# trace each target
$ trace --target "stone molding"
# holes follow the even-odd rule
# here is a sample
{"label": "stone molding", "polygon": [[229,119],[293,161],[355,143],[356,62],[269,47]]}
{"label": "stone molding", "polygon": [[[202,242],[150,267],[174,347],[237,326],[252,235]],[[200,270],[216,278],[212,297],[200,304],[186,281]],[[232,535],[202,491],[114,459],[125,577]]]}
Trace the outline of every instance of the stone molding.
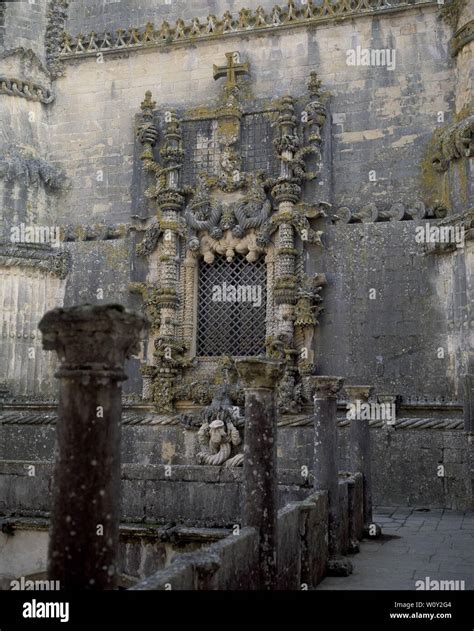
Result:
{"label": "stone molding", "polygon": [[[21,409],[18,403],[18,410],[4,409],[0,412],[0,426],[54,426],[57,421],[57,411],[29,411],[25,409]],[[398,416],[394,427],[398,430],[435,430],[446,431],[463,430],[464,423],[462,418],[453,419],[415,416],[406,418]],[[123,411],[122,420],[122,425],[129,427],[183,426],[183,422],[179,416],[165,416],[152,413]],[[301,427],[311,427],[313,423],[313,415],[289,415],[278,418],[277,426],[282,428]],[[384,428],[386,424],[384,420],[373,420],[369,420],[369,426],[374,429]],[[338,417],[338,427],[348,427],[351,421],[345,418]],[[186,424],[186,430],[197,432],[199,428],[199,423],[194,424]],[[58,402],[51,402],[51,406],[56,406]],[[39,407],[37,402],[35,408]]]}
{"label": "stone molding", "polygon": [[308,386],[313,398],[320,398],[324,399],[329,398],[336,398],[343,385],[344,379],[340,377],[330,376],[308,375],[306,378]]}
{"label": "stone molding", "polygon": [[30,267],[38,269],[56,276],[61,279],[65,279],[69,272],[71,264],[71,257],[68,251],[62,250],[58,251],[48,246],[44,246],[19,244],[12,244],[4,243],[0,245],[0,267]]}
{"label": "stone molding", "polygon": [[173,27],[165,20],[156,30],[153,23],[148,22],[144,28],[134,27],[118,29],[114,35],[110,32],[82,34],[75,36],[65,33],[63,39],[60,52],[60,59],[93,56],[99,53],[106,54],[148,48],[160,47],[240,34],[260,33],[269,29],[273,31],[351,17],[391,13],[412,8],[416,6],[439,6],[432,0],[415,0],[411,2],[404,0],[388,3],[383,0],[358,0],[354,3],[349,0],[323,0],[321,6],[317,6],[310,0],[304,5],[297,6],[296,0],[288,0],[286,7],[282,8],[275,4],[269,12],[260,7],[253,11],[243,7],[236,16],[227,11],[220,20],[214,15],[209,15],[202,21],[196,17],[186,24],[183,19],[178,19]]}
{"label": "stone molding", "polygon": [[39,101],[44,104],[48,104],[54,101],[55,97],[53,92],[47,88],[31,81],[23,81],[19,79],[0,76],[0,94],[5,94],[11,96],[17,96],[34,101]]}
{"label": "stone molding", "polygon": [[0,94],[6,94],[10,96],[17,96],[28,100],[37,101],[48,104],[54,100],[55,96],[51,88],[51,74],[48,68],[33,50],[20,45],[19,47],[8,49],[0,53],[0,59],[2,68],[2,72],[0,76]]}
{"label": "stone molding", "polygon": [[240,378],[244,384],[244,388],[250,390],[263,388],[268,389],[274,388],[282,374],[282,370],[283,366],[281,362],[273,360],[253,357],[242,359],[236,359],[235,365]]}
{"label": "stone molding", "polygon": [[54,79],[63,74],[62,66],[58,61],[59,54],[66,21],[69,2],[68,0],[50,0],[47,12],[47,23],[45,37],[46,63],[52,78]]}
{"label": "stone molding", "polygon": [[123,369],[124,360],[139,352],[140,335],[147,325],[147,321],[143,316],[127,310],[121,305],[94,305],[86,304],[68,308],[57,308],[46,313],[38,325],[43,337],[43,349],[56,351],[61,361],[60,376],[77,373],[87,373],[92,375],[96,372],[110,372],[112,377],[116,373],[124,376]]}
{"label": "stone molding", "polygon": [[400,202],[396,202],[386,209],[381,209],[373,202],[366,204],[359,209],[355,209],[347,206],[342,206],[337,209],[331,221],[350,224],[357,223],[364,223],[387,222],[411,220],[437,219],[444,218],[447,213],[447,209],[440,204],[428,209],[422,201],[417,201],[411,204],[407,204]]}
{"label": "stone molding", "polygon": [[465,24],[456,32],[454,36],[450,42],[450,52],[453,57],[457,56],[464,46],[474,40],[474,20],[471,20]]}

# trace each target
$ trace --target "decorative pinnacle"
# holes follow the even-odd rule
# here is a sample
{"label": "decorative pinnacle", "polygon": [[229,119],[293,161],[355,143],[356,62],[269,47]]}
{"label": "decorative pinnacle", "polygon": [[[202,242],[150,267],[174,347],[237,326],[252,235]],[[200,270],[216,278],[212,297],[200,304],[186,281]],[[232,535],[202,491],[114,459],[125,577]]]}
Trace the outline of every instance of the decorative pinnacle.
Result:
{"label": "decorative pinnacle", "polygon": [[145,92],[145,98],[143,102],[141,104],[141,108],[144,112],[147,110],[151,111],[150,112],[154,109],[156,105],[156,101],[152,101],[152,94],[149,90]]}

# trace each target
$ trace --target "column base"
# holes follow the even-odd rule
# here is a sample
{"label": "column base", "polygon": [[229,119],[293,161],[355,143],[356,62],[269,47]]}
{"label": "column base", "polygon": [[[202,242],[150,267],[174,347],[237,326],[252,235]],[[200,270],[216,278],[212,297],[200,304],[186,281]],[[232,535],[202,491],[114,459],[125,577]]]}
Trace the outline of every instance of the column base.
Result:
{"label": "column base", "polygon": [[342,556],[332,557],[328,560],[327,565],[327,576],[340,576],[338,577],[349,576],[353,571],[353,567],[351,562],[346,558]]}
{"label": "column base", "polygon": [[364,526],[364,537],[367,538],[371,539],[375,539],[380,537],[382,533],[382,529],[380,525],[373,522],[370,523],[365,525]]}
{"label": "column base", "polygon": [[348,553],[351,554],[356,554],[360,552],[360,544],[358,540],[354,539],[351,539],[349,543]]}

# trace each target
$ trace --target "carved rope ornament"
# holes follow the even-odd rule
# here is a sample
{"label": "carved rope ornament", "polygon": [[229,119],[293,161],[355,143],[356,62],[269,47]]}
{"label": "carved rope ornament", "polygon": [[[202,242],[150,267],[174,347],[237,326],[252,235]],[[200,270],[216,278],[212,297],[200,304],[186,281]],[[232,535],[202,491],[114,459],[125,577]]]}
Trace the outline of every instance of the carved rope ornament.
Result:
{"label": "carved rope ornament", "polygon": [[55,97],[54,93],[50,90],[30,81],[24,81],[14,78],[0,77],[0,93],[9,95],[10,96],[17,96],[28,100],[41,102],[45,104],[48,104],[54,101]]}

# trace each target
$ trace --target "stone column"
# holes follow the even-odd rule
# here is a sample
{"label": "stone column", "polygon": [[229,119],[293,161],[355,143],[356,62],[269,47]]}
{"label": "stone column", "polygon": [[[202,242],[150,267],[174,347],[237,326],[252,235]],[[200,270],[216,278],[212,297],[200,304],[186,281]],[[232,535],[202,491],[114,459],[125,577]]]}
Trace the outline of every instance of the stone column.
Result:
{"label": "stone column", "polygon": [[59,580],[62,590],[97,590],[114,589],[116,582],[116,569],[115,565],[119,536],[121,476],[120,466],[121,418],[121,382],[126,379],[123,367],[125,359],[138,350],[139,334],[147,322],[144,318],[126,310],[120,305],[84,305],[46,312],[39,325],[45,350],[56,350],[61,361],[56,375],[60,380],[59,411],[57,429],[58,452],[54,480],[54,502],[49,546],[48,579]]}
{"label": "stone column", "polygon": [[315,490],[328,491],[328,514],[329,558],[327,570],[329,575],[346,576],[352,572],[352,563],[341,555],[341,538],[340,534],[341,524],[341,518],[339,498],[339,466],[337,416],[337,395],[343,384],[343,378],[328,376],[307,376],[307,380],[310,390],[314,395],[314,457],[313,463],[314,483]]}
{"label": "stone column", "polygon": [[[371,463],[371,445],[369,423],[368,418],[357,418],[350,415],[351,420],[349,442],[351,472],[358,472],[362,473],[363,479],[363,504],[364,526],[364,535],[372,537],[378,536],[382,533],[379,525],[373,523],[372,512],[372,486]],[[349,398],[349,403],[355,406],[369,403],[368,402],[369,397],[373,390],[373,386],[346,386],[345,390]]]}
{"label": "stone column", "polygon": [[463,379],[464,393],[464,428],[466,432],[470,433],[474,433],[474,374],[466,374]]}
{"label": "stone column", "polygon": [[243,477],[243,525],[256,528],[259,532],[260,576],[260,587],[265,590],[276,589],[277,581],[277,513],[278,509],[277,484],[277,430],[276,419],[275,386],[281,376],[281,363],[267,359],[249,358],[235,361],[238,373],[245,390],[245,435]]}

